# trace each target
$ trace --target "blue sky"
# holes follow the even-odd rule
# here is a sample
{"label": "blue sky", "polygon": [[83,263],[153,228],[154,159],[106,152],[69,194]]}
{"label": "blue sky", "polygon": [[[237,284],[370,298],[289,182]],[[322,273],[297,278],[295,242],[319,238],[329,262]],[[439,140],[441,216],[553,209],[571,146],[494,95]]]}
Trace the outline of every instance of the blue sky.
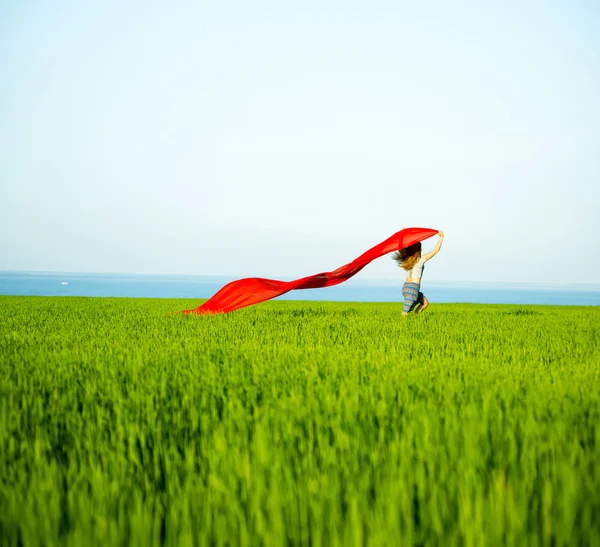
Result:
{"label": "blue sky", "polygon": [[[427,269],[428,280],[589,284],[600,282],[600,62],[600,4],[591,1],[497,2],[266,2],[57,2],[3,2],[0,14],[0,269],[93,272],[170,273],[292,278],[337,268],[404,226],[426,226],[446,231],[444,248]],[[392,261],[383,257],[361,272],[361,278],[393,278],[400,274]]]}

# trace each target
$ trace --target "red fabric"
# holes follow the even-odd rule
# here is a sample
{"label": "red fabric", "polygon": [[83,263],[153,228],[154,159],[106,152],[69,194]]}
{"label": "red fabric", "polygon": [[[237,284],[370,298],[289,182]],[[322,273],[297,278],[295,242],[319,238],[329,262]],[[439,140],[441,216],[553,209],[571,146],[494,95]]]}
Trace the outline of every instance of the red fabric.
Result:
{"label": "red fabric", "polygon": [[356,274],[373,260],[391,252],[402,249],[437,234],[437,230],[413,227],[403,229],[367,251],[351,262],[333,271],[316,274],[292,281],[283,281],[260,278],[245,278],[228,283],[203,304],[197,308],[183,311],[186,314],[227,313],[248,306],[272,299],[293,290],[318,288],[332,286],[343,282]]}

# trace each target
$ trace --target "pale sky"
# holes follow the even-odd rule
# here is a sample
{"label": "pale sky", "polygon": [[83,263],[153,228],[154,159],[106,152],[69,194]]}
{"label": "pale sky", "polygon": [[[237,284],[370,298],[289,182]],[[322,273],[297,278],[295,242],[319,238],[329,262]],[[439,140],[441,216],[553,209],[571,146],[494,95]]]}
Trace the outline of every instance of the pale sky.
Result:
{"label": "pale sky", "polygon": [[[596,1],[418,2],[282,1],[95,2],[25,1],[0,3],[0,270],[195,274],[295,278],[340,267],[406,225],[445,230],[445,246],[428,267],[427,278],[434,281],[518,282],[587,284],[600,282],[600,4]],[[385,256],[358,274],[364,280],[398,277],[398,267]]]}

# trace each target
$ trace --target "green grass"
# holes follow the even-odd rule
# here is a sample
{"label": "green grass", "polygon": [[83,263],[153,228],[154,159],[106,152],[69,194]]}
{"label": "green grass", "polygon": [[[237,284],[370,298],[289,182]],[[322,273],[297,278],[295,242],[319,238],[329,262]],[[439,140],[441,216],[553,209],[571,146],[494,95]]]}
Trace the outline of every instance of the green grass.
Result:
{"label": "green grass", "polygon": [[198,301],[129,299],[0,297],[0,544],[5,545],[413,545],[600,545],[600,307],[433,305],[422,315],[400,319],[401,304],[271,302],[222,316],[165,316],[165,312],[193,307]]}

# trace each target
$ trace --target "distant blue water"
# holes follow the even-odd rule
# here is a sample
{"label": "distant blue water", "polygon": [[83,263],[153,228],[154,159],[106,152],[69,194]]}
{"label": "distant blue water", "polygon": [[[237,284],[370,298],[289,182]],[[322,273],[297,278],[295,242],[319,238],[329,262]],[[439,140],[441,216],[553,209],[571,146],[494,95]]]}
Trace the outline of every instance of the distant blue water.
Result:
{"label": "distant blue water", "polygon": [[[121,297],[176,298],[208,298],[233,278],[198,276],[49,273],[29,272],[0,272],[0,295],[74,296]],[[517,286],[441,284],[429,283],[425,280],[421,288],[431,302],[450,302],[573,305],[600,305],[600,286],[577,289],[523,287]],[[340,285],[328,288],[293,291],[278,298],[293,300],[378,302],[402,302],[401,288],[402,282],[362,280],[355,278]]]}

